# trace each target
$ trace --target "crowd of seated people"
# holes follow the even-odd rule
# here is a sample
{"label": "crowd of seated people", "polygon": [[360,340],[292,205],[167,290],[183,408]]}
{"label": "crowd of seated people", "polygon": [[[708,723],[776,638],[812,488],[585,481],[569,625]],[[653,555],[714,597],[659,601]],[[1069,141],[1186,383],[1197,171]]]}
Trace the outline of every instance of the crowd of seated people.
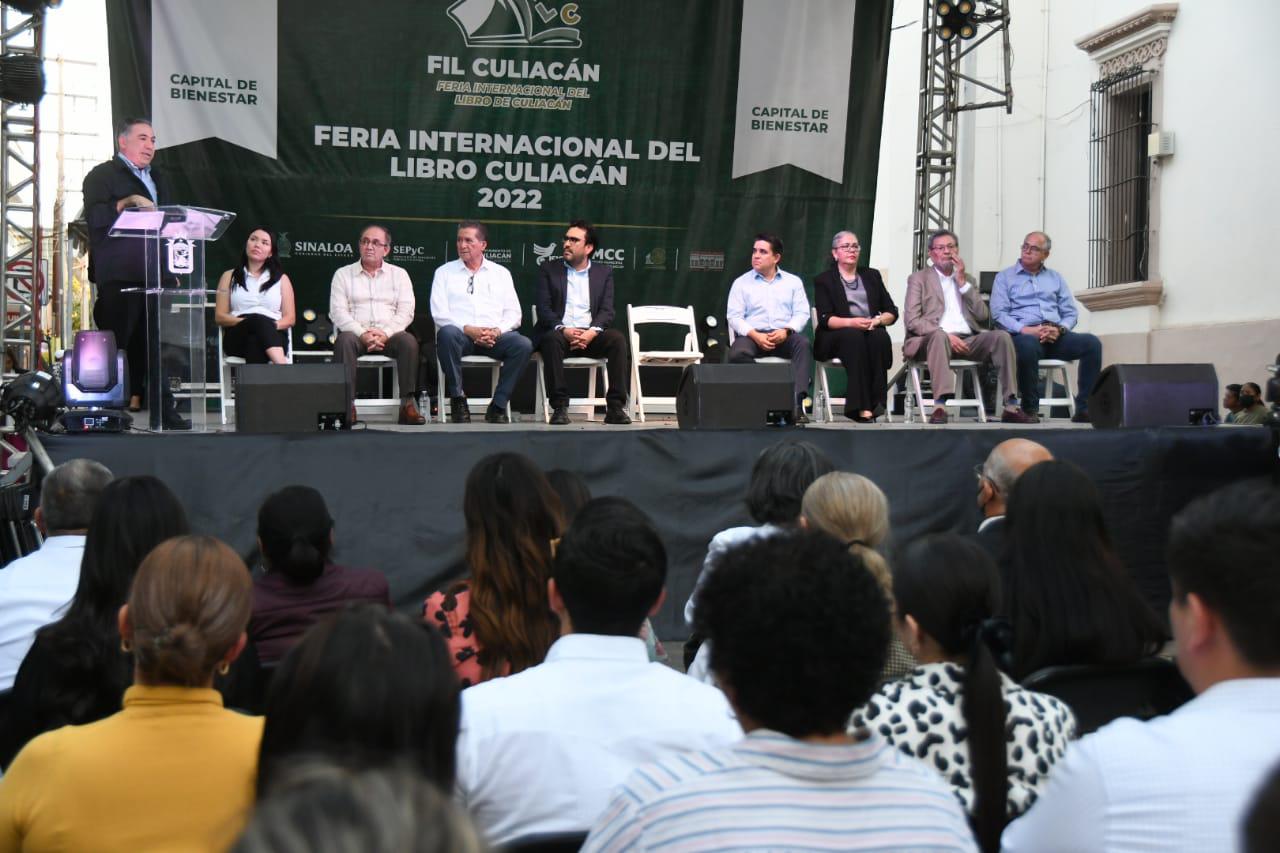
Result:
{"label": "crowd of seated people", "polygon": [[[694,678],[654,656],[650,618],[664,606],[670,567],[662,535],[642,508],[619,496],[590,497],[590,484],[568,471],[547,475],[520,453],[480,458],[465,483],[466,553],[461,573],[413,616],[392,611],[384,577],[331,563],[334,521],[318,491],[290,486],[267,496],[259,514],[260,573],[215,538],[193,534],[179,499],[155,477],[121,477],[73,463],[49,475],[48,507],[64,536],[86,525],[78,583],[69,601],[31,634],[1,733],[0,851],[173,849],[263,851],[774,849],[1101,850],[1270,849],[1280,782],[1280,532],[1280,489],[1266,482],[1239,482],[1191,503],[1172,519],[1166,556],[1172,594],[1167,623],[1152,611],[1111,546],[1097,490],[1079,467],[1031,447],[997,447],[978,481],[983,496],[1000,501],[998,540],[943,531],[895,542],[885,493],[866,477],[835,468],[813,444],[782,439],[759,456],[748,483],[748,506],[758,525],[713,538],[688,609],[706,677]],[[1063,664],[1109,672],[1155,656],[1171,634],[1173,657],[1195,698],[1079,735],[1084,700],[1028,689],[1026,677]],[[94,510],[73,527],[66,490],[78,482]],[[257,658],[278,662],[264,697]]]}

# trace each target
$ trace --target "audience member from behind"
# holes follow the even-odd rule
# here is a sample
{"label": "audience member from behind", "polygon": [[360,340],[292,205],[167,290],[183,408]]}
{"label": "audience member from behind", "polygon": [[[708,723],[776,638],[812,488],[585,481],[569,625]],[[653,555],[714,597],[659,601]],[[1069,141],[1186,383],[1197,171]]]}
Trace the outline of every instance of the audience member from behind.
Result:
{"label": "audience member from behind", "polygon": [[283,660],[270,686],[258,771],[258,797],[272,793],[277,778],[290,761],[304,755],[320,756],[357,768],[386,766],[402,762],[446,792],[454,783],[459,714],[458,685],[441,638],[419,622],[372,604],[354,605],[317,623]]}
{"label": "audience member from behind", "polygon": [[323,760],[303,759],[284,768],[267,798],[260,801],[247,828],[231,852],[235,853],[482,853],[486,849],[470,822],[443,790],[404,766],[356,769]]}
{"label": "audience member from behind", "polygon": [[559,544],[547,591],[560,624],[561,636],[548,651],[545,662],[518,674],[472,687],[462,693],[463,717],[458,754],[459,799],[492,843],[503,844],[524,836],[587,829],[608,802],[608,793],[638,765],[686,750],[712,748],[737,741],[742,733],[722,692],[648,659],[637,633],[645,616],[655,613],[663,601],[667,562],[661,539],[647,517],[625,498],[600,498],[587,503]]}
{"label": "audience member from behind", "polygon": [[825,533],[799,532],[755,540],[726,554],[702,589],[695,620],[712,647],[711,666],[748,734],[744,740],[724,748],[675,756],[635,770],[619,788],[592,830],[584,850],[654,849],[677,842],[682,850],[768,849],[845,850],[864,845],[885,849],[975,850],[962,808],[935,771],[899,752],[874,732],[845,733],[849,715],[869,699],[878,682],[890,634],[890,609],[880,584],[857,556]]}
{"label": "audience member from behind", "polygon": [[1280,611],[1280,525],[1280,491],[1271,485],[1256,481],[1234,484],[1191,504],[1172,521],[1167,559],[1172,588],[1169,610],[1178,667],[1198,697],[1165,716],[1146,721],[1119,719],[1071,745],[1034,807],[1005,831],[1004,844],[1010,850],[1145,850],[1157,846],[1168,851],[1236,850],[1239,828],[1252,797],[1280,757],[1280,635],[1275,614]]}
{"label": "audience member from behind", "polygon": [[319,618],[353,601],[368,601],[391,608],[387,579],[377,570],[343,567],[329,561],[334,539],[334,523],[319,492],[311,487],[296,485],[286,487],[268,496],[259,509],[257,535],[265,573],[254,580],[254,604],[249,633],[257,647],[260,660],[265,663],[276,663]]}
{"label": "audience member from behind", "polygon": [[851,729],[871,728],[903,752],[927,763],[942,775],[969,814],[982,849],[996,851],[1006,820],[1024,813],[1047,781],[1051,767],[1063,754],[1075,732],[1074,714],[1055,697],[1024,690],[998,670],[996,659],[1007,651],[1008,626],[995,618],[999,604],[999,579],[995,564],[978,544],[956,534],[939,534],[913,541],[896,556],[893,584],[897,605],[896,629],[921,665],[906,679],[883,686],[851,719]]}
{"label": "audience member from behind", "polygon": [[427,598],[424,608],[424,620],[441,631],[447,642],[453,662],[464,688],[474,683],[520,671],[541,662],[559,632],[546,595],[553,541],[560,538],[563,526],[560,504],[542,472],[524,455],[506,452],[483,457],[470,471],[465,486],[463,507],[466,530],[466,564],[471,577]]}
{"label": "audience member from behind", "polygon": [[[892,604],[892,579],[889,566],[879,550],[885,543],[890,532],[888,500],[880,488],[863,476],[847,472],[834,471],[817,478],[805,492],[802,500],[800,521],[802,526],[823,531],[843,542],[874,575]],[[894,633],[891,637],[882,680],[899,678],[913,670],[917,663]]]}
{"label": "audience member from behind", "polygon": [[1068,664],[1112,665],[1132,663],[1158,651],[1166,638],[1166,629],[1142,596],[1112,547],[1097,489],[1084,472],[1072,463],[1054,460],[1030,467],[1016,482],[1009,497],[1002,578],[1005,584],[1002,606],[1014,629],[1014,645],[1011,675],[1019,680],[1044,667]]}
{"label": "audience member from behind", "polygon": [[31,646],[37,630],[53,621],[58,612],[70,602],[76,590],[85,543],[85,535],[101,492],[112,479],[112,473],[100,463],[85,459],[73,459],[54,468],[41,482],[40,501],[33,518],[45,538],[39,549],[11,562],[0,571],[0,692],[12,688],[18,668]]}
{"label": "audience member from behind", "polygon": [[819,477],[835,469],[835,465],[816,445],[806,441],[779,441],[760,452],[753,465],[745,501],[754,526],[733,527],[717,533],[711,540],[693,592],[685,604],[684,613],[686,621],[692,625],[698,592],[721,556],[730,549],[758,537],[767,537],[795,527],[801,512],[801,502],[806,489]]}
{"label": "audience member from behind", "polygon": [[1255,796],[1249,809],[1244,818],[1240,845],[1245,853],[1274,853],[1280,834],[1280,765],[1277,765],[1267,777]]}
{"label": "audience member from behind", "polygon": [[117,614],[125,602],[138,567],[156,544],[189,531],[186,514],[179,500],[163,482],[149,475],[117,479],[103,487],[88,530],[79,579],[72,602],[58,621],[40,629],[16,676],[10,707],[9,725],[0,734],[0,766],[6,766],[27,741],[44,731],[67,725],[93,722],[121,710],[121,697],[132,680],[133,664],[131,655],[122,650]]}
{"label": "audience member from behind", "polygon": [[1235,419],[1231,422],[1240,425],[1261,425],[1266,423],[1269,410],[1264,402],[1260,386],[1252,381],[1241,384],[1239,396],[1240,411],[1236,413]]}
{"label": "audience member from behind", "polygon": [[224,709],[220,694],[211,687],[216,669],[224,672],[246,645],[252,586],[245,563],[226,545],[208,536],[182,536],[162,543],[144,559],[118,620],[121,643],[135,653],[134,684],[124,693],[123,710],[94,724],[66,727],[39,737],[24,748],[0,783],[0,850],[223,850],[238,836],[252,804],[255,761],[263,720]]}
{"label": "audience member from behind", "polygon": [[1001,442],[994,447],[985,461],[976,470],[978,485],[977,503],[983,517],[977,531],[977,540],[996,561],[1001,559],[1005,536],[1005,519],[1008,497],[1017,479],[1031,466],[1054,458],[1051,452],[1041,444],[1027,439],[1017,438]]}

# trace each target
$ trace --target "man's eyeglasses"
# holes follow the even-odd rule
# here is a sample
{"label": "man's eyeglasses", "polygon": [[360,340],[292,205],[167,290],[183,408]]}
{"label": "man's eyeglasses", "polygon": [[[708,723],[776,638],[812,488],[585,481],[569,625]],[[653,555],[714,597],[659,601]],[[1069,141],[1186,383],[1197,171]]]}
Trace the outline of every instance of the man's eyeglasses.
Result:
{"label": "man's eyeglasses", "polygon": [[361,238],[359,242],[361,246],[385,247],[389,244],[377,240],[366,238]]}
{"label": "man's eyeglasses", "polygon": [[1021,251],[1026,252],[1043,253],[1047,251],[1045,248],[1031,244],[1024,243],[1021,247]]}
{"label": "man's eyeglasses", "polygon": [[834,247],[838,250],[845,251],[853,251],[860,250],[860,244],[856,243],[843,243]]}
{"label": "man's eyeglasses", "polygon": [[467,291],[469,295],[474,295],[474,283],[475,275],[473,274],[468,277]]}

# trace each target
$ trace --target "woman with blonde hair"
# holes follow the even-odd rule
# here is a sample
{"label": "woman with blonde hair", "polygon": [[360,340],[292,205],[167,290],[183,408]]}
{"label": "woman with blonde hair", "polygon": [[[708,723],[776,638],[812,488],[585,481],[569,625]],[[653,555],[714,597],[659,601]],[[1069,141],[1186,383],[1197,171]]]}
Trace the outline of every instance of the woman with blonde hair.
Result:
{"label": "woman with blonde hair", "polygon": [[122,711],[92,724],[68,726],[42,735],[23,748],[0,783],[0,850],[89,850],[226,849],[242,829],[253,800],[255,770],[263,720],[226,710],[213,684],[215,672],[226,672],[245,646],[252,597],[250,575],[243,561],[225,544],[209,536],[180,536],[161,543],[142,561],[119,619],[120,644],[134,656],[134,683],[124,694]]}
{"label": "woman with blonde hair", "polygon": [[[861,558],[892,602],[892,577],[888,563],[880,551],[890,532],[889,507],[887,498],[879,487],[866,477],[851,472],[835,471],[820,476],[805,491],[801,504],[801,523],[806,527],[823,531],[844,542],[850,552]],[[885,681],[900,678],[913,670],[917,663],[895,635],[891,641],[882,677]]]}

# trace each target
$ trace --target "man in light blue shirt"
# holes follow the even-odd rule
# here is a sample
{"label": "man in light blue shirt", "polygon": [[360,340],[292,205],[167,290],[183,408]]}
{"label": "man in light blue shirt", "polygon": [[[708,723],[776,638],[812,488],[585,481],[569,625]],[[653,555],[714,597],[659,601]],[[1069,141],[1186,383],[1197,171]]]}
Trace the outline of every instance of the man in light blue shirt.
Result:
{"label": "man in light blue shirt", "polygon": [[1017,376],[1022,410],[1035,415],[1039,406],[1039,362],[1042,357],[1079,362],[1076,410],[1072,421],[1088,423],[1087,400],[1101,369],[1101,342],[1092,334],[1071,332],[1078,319],[1078,310],[1066,282],[1059,273],[1043,266],[1051,251],[1051,240],[1045,232],[1036,231],[1027,234],[1021,247],[1020,261],[996,275],[989,305],[994,322],[1012,336],[1017,359]]}
{"label": "man in light blue shirt", "polygon": [[809,421],[805,411],[812,366],[811,343],[802,333],[810,318],[810,307],[801,279],[778,268],[783,249],[781,239],[772,233],[756,234],[751,257],[752,270],[734,280],[728,297],[727,322],[735,337],[728,357],[731,363],[750,363],[761,357],[780,357],[791,361],[796,407],[796,422],[803,423]]}

